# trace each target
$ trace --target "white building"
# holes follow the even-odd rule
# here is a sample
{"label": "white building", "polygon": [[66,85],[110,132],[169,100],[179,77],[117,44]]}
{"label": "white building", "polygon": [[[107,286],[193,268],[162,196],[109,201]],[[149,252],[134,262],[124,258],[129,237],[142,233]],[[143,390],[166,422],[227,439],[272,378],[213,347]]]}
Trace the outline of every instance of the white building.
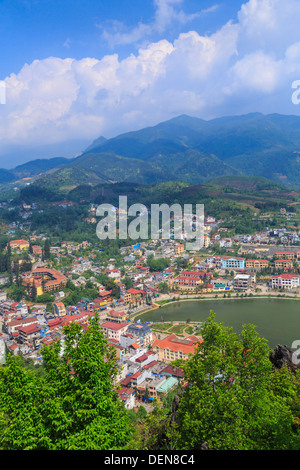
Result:
{"label": "white building", "polygon": [[277,289],[275,288],[282,289],[291,289],[299,287],[300,283],[300,276],[295,274],[283,274],[279,275],[273,276],[271,282],[272,288]]}

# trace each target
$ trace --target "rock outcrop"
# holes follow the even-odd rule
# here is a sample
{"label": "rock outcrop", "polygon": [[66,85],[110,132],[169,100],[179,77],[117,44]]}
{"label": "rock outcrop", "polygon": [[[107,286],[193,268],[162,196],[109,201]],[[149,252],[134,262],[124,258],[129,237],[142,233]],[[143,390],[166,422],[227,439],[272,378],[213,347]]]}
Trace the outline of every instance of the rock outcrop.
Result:
{"label": "rock outcrop", "polygon": [[276,368],[281,369],[285,365],[293,371],[300,367],[300,353],[297,354],[297,351],[294,351],[286,345],[282,345],[278,344],[273,350],[270,354],[269,358],[272,363]]}

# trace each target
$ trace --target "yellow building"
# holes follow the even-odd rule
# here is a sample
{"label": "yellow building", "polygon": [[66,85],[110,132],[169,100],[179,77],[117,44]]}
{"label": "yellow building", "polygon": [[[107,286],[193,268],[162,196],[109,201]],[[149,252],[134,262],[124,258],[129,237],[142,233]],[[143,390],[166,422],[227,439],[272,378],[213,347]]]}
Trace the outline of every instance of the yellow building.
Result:
{"label": "yellow building", "polygon": [[260,259],[249,259],[245,261],[245,264],[246,268],[251,269],[257,271],[264,269],[269,267],[269,262],[268,260]]}
{"label": "yellow building", "polygon": [[30,246],[28,241],[21,239],[17,240],[13,240],[9,242],[9,247],[10,245],[11,250],[24,250],[29,249],[29,245]]}
{"label": "yellow building", "polygon": [[179,244],[175,245],[175,251],[176,255],[180,255],[180,254],[184,253],[184,244]]}
{"label": "yellow building", "polygon": [[277,259],[284,259],[293,260],[295,257],[295,253],[292,251],[277,251],[279,252],[275,252],[275,254],[274,254]]}
{"label": "yellow building", "polygon": [[65,306],[62,302],[56,302],[52,304],[54,305],[55,312],[59,317],[62,316],[66,315],[67,312]]}
{"label": "yellow building", "polygon": [[181,359],[186,360],[190,354],[194,354],[198,343],[203,341],[203,340],[193,335],[183,338],[178,338],[175,334],[171,334],[161,340],[155,339],[152,345],[152,349],[158,356],[158,360],[168,363],[177,359]]}

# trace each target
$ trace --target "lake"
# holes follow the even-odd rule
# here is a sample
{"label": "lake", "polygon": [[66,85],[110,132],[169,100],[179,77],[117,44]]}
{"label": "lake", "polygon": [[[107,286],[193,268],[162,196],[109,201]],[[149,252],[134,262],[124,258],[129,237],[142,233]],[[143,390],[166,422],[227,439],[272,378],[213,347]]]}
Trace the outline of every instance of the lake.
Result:
{"label": "lake", "polygon": [[240,333],[243,324],[252,324],[256,326],[259,334],[268,340],[269,346],[272,348],[278,344],[284,344],[291,347],[294,340],[300,340],[300,300],[294,300],[281,298],[271,299],[251,299],[233,299],[184,301],[168,304],[144,314],[140,317],[141,321],[148,321],[159,322],[182,321],[190,320],[201,322],[205,321],[208,317],[210,310],[213,310],[216,314],[216,321],[221,322],[226,326],[232,327],[235,332]]}

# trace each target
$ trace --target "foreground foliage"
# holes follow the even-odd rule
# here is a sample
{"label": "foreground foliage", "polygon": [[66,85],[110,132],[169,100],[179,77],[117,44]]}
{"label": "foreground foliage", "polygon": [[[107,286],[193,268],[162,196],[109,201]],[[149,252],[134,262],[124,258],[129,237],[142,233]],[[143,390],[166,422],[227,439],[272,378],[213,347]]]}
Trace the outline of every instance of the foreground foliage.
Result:
{"label": "foreground foliage", "polygon": [[184,364],[180,364],[184,368],[186,384],[177,390],[180,401],[177,409],[156,409],[146,417],[140,433],[142,448],[152,450],[185,449],[200,449],[203,443],[207,443],[210,450],[269,450],[300,449],[300,410],[299,406],[300,378],[299,372],[294,373],[286,366],[279,370],[274,368],[269,358],[270,350],[265,339],[258,335],[254,326],[250,325],[244,326],[240,336],[230,329],[215,321],[215,316],[212,311],[202,330],[203,343],[199,345],[195,355]]}
{"label": "foreground foliage", "polygon": [[65,450],[94,449],[108,450],[126,448],[131,432],[129,417],[113,388],[113,379],[117,373],[115,357],[102,334],[96,316],[91,321],[89,331],[85,331],[77,324],[73,323],[65,327],[65,339],[63,355],[61,355],[59,341],[54,346],[46,346],[43,351],[43,355],[46,373],[44,377],[39,377],[31,370],[24,369],[17,357],[9,357],[6,366],[0,371],[0,449],[36,449]]}
{"label": "foreground foliage", "polygon": [[[211,450],[248,450],[299,449],[300,411],[300,376],[298,371],[292,371],[286,366],[279,370],[274,367],[269,359],[270,350],[265,339],[260,337],[252,325],[244,326],[240,335],[216,321],[212,311],[201,332],[204,341],[199,344],[195,354],[184,363],[179,361],[174,364],[183,368],[185,376],[184,381],[149,412],[142,405],[138,411],[126,410],[112,387],[117,373],[115,354],[102,335],[97,314],[91,319],[89,329],[85,331],[78,324],[73,323],[65,327],[65,340],[63,346],[58,342],[43,348],[43,368],[38,370],[17,357],[8,357],[6,366],[0,369],[0,449],[99,450],[133,449],[142,450],[185,450],[200,449],[205,441]],[[178,399],[174,408],[174,395]]]}

